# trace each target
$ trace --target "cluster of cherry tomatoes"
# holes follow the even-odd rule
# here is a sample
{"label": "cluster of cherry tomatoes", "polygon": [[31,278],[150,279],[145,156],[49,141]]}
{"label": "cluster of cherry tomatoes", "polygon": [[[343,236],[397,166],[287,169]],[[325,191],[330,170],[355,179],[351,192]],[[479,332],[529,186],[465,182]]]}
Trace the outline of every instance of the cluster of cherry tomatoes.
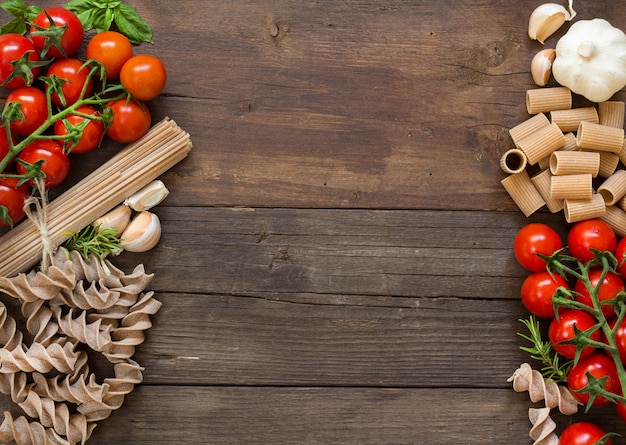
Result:
{"label": "cluster of cherry tomatoes", "polygon": [[[548,323],[548,336],[551,347],[562,361],[569,364],[564,381],[577,399],[584,405],[597,406],[615,402],[617,413],[622,420],[626,421],[626,403],[619,399],[623,394],[620,376],[624,371],[615,361],[626,364],[626,321],[622,302],[626,297],[626,238],[618,239],[613,229],[601,219],[580,221],[568,229],[566,249],[559,234],[549,226],[539,223],[528,224],[519,231],[514,241],[514,254],[520,265],[530,272],[523,282],[521,288],[521,300],[526,309],[536,317]],[[552,269],[543,257],[556,255],[562,255],[560,260],[571,273],[562,274],[562,269]],[[589,384],[602,386],[600,394],[593,397],[586,391]],[[612,400],[602,395],[602,391],[619,396]],[[570,298],[574,303],[559,305],[557,295],[566,303]],[[611,260],[597,261],[603,255]],[[575,341],[582,336],[586,337],[583,342]],[[607,348],[602,346],[610,344],[615,349]]]}
{"label": "cluster of cherry tomatoes", "polygon": [[[70,154],[82,154],[96,149],[106,136],[115,142],[128,143],[137,140],[147,132],[151,124],[151,115],[146,103],[159,95],[164,88],[167,78],[166,70],[160,58],[146,54],[133,54],[134,47],[126,36],[116,31],[103,31],[91,37],[83,48],[85,33],[82,23],[72,11],[62,7],[53,7],[42,10],[30,24],[30,32],[26,35],[8,33],[0,36],[0,83],[8,92],[0,123],[0,225],[14,224],[24,217],[23,202],[31,194],[29,173],[35,167],[44,178],[46,187],[55,187],[65,180],[70,170]],[[84,59],[77,55],[84,48]]]}

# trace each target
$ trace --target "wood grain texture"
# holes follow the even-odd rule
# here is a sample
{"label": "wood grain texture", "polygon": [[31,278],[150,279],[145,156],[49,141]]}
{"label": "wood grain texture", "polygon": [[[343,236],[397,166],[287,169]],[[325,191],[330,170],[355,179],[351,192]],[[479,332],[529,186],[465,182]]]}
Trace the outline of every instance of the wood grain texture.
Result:
{"label": "wood grain texture", "polygon": [[[125,253],[114,262],[130,270],[139,262],[156,275],[151,287],[163,305],[136,356],[145,369],[145,381],[128,396],[125,405],[96,429],[88,444],[381,444],[529,444],[528,395],[514,393],[506,380],[527,356],[519,350],[520,318],[527,315],[517,296],[525,273],[515,262],[510,248],[517,230],[528,221],[548,222],[564,235],[564,217],[542,211],[526,220],[500,185],[499,157],[513,145],[507,130],[526,119],[525,90],[533,87],[528,64],[541,45],[527,39],[527,20],[537,1],[478,0],[336,1],[264,0],[260,1],[128,0],[154,28],[154,43],[135,50],[160,56],[169,70],[165,93],[150,103],[154,122],[168,115],[191,134],[194,147],[188,158],[162,177],[172,194],[155,211],[163,222],[163,237],[156,249],[144,254]],[[626,30],[626,4],[617,0],[574,4],[580,18],[602,17]],[[69,183],[75,183],[122,147],[108,142],[100,150],[75,158]],[[589,417],[608,429],[626,434],[609,407],[593,411]],[[94,368],[102,378],[111,370],[97,359]],[[577,418],[556,417],[560,428]],[[0,409],[11,407],[5,398],[0,398]],[[554,45],[566,26],[546,45]],[[41,0],[40,7],[58,4]],[[49,193],[53,200],[63,187]],[[624,91],[614,97],[626,100]]]}

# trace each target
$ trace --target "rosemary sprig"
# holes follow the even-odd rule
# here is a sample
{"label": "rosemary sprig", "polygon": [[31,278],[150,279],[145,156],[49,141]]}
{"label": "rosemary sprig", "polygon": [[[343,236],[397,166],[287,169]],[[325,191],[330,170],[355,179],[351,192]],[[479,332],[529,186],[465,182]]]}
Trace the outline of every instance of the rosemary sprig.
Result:
{"label": "rosemary sprig", "polygon": [[123,250],[120,244],[120,240],[116,234],[116,230],[111,228],[102,229],[98,226],[90,225],[73,234],[69,232],[64,233],[68,238],[62,246],[69,250],[76,250],[86,259],[92,254],[102,262],[108,254],[117,255]]}
{"label": "rosemary sprig", "polygon": [[539,321],[532,315],[527,319],[519,319],[528,329],[529,335],[518,333],[518,335],[531,343],[533,347],[527,347],[521,346],[520,349],[529,353],[533,359],[540,361],[543,365],[541,372],[545,379],[551,379],[557,383],[566,382],[569,369],[572,366],[573,360],[562,362],[559,355],[553,349],[549,341],[543,341],[541,333],[541,327]]}

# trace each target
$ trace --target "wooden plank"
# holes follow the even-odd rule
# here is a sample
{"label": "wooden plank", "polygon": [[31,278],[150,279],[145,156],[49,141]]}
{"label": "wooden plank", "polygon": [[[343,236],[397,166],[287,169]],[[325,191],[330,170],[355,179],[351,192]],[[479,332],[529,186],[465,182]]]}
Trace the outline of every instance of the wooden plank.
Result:
{"label": "wooden plank", "polygon": [[[313,444],[396,445],[461,443],[466,444],[530,444],[527,410],[530,405],[525,395],[506,390],[335,388],[218,387],[211,388],[186,386],[166,387],[142,385],[129,395],[124,406],[98,425],[88,443],[92,445],[131,443],[137,445],[172,444],[190,445],[205,444],[218,445],[247,444],[252,445],[308,443]],[[603,426],[611,424],[619,432],[624,432],[624,426],[607,421],[613,416],[608,409],[589,416]],[[571,420],[555,413],[560,429]]]}
{"label": "wooden plank", "polygon": [[[393,211],[282,209],[249,209],[168,207],[167,202],[153,210],[162,218],[163,236],[159,245],[147,255],[124,254],[119,258],[120,264],[129,267],[143,261],[149,270],[155,273],[154,289],[168,291],[245,294],[254,293],[301,293],[367,295],[392,295],[426,297],[447,296],[474,298],[518,298],[518,288],[526,272],[515,262],[512,252],[512,242],[517,231],[526,221],[520,212]],[[560,216],[544,215],[558,230],[563,225]]]}
{"label": "wooden plank", "polygon": [[528,316],[519,303],[449,299],[373,298],[364,303],[361,297],[333,296],[310,296],[275,298],[171,294],[158,294],[163,306],[147,335],[146,344],[138,348],[136,358],[146,369],[147,383],[211,385],[381,386],[386,387],[507,387],[506,381],[523,361],[529,361],[528,355],[518,349],[525,342],[515,334],[526,330],[517,319]]}

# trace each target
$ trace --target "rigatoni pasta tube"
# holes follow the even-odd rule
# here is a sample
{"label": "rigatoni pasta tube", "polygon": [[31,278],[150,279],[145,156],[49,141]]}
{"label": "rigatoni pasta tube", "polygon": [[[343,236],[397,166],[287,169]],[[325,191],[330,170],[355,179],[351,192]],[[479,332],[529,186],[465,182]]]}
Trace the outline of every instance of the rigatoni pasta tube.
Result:
{"label": "rigatoni pasta tube", "polygon": [[622,150],[624,143],[624,132],[623,128],[618,128],[597,124],[590,122],[582,121],[579,126],[577,133],[577,145],[581,148],[618,153]]}
{"label": "rigatoni pasta tube", "polygon": [[500,166],[503,171],[508,174],[512,174],[521,172],[525,169],[527,164],[527,160],[526,156],[522,150],[516,149],[510,149],[504,153],[500,160]]}
{"label": "rigatoni pasta tube", "polygon": [[516,147],[518,146],[518,142],[524,138],[534,133],[541,128],[546,126],[550,124],[549,120],[545,114],[539,113],[510,129],[509,133]]}
{"label": "rigatoni pasta tube", "polygon": [[557,110],[571,109],[572,105],[572,95],[570,90],[565,87],[554,87],[550,88],[542,88],[527,90],[526,95],[527,112],[532,115],[539,113],[551,112]]}
{"label": "rigatoni pasta tube", "polygon": [[621,101],[606,101],[598,104],[599,124],[619,128],[624,128],[625,112],[625,102]]}
{"label": "rigatoni pasta tube", "polygon": [[598,175],[603,178],[607,178],[611,176],[616,170],[618,166],[620,161],[619,156],[613,153],[605,152],[598,152],[600,155],[600,165]]}
{"label": "rigatoni pasta tube", "polygon": [[591,106],[592,107],[576,108],[561,110],[555,110],[550,113],[551,122],[556,123],[563,132],[576,132],[581,121],[586,121],[595,123],[599,123],[599,119],[598,112],[595,107]]}
{"label": "rigatoni pasta tube", "polygon": [[545,203],[541,196],[533,184],[526,170],[522,171],[522,172],[510,175],[502,180],[501,183],[504,187],[522,213],[527,217],[542,207]]}
{"label": "rigatoni pasta tube", "polygon": [[564,210],[565,218],[568,223],[572,223],[588,219],[599,218],[605,215],[606,211],[606,206],[603,198],[599,194],[594,194],[590,200],[578,200],[566,199],[564,202]]}
{"label": "rigatoni pasta tube", "polygon": [[580,174],[556,176],[552,176],[551,183],[550,195],[552,199],[565,199],[586,200],[590,200],[593,194],[592,175],[587,173],[588,174]]}
{"label": "rigatoni pasta tube", "polygon": [[548,168],[535,175],[531,177],[531,181],[532,181],[535,187],[542,197],[545,202],[548,209],[551,213],[556,213],[563,210],[563,199],[552,199],[550,196],[551,178],[552,176]]}
{"label": "rigatoni pasta tube", "polygon": [[626,170],[618,170],[601,184],[598,188],[598,193],[604,198],[606,205],[613,205],[626,195]]}
{"label": "rigatoni pasta tube", "polygon": [[600,164],[600,152],[570,151],[563,151],[559,150],[552,153],[550,157],[550,170],[553,175],[564,175],[590,173],[594,178],[598,175]]}
{"label": "rigatoni pasta tube", "polygon": [[599,218],[607,223],[614,231],[618,236],[622,237],[626,236],[626,212],[622,209],[618,207],[614,206],[606,206],[605,214]]}
{"label": "rigatoni pasta tube", "polygon": [[547,157],[553,152],[563,147],[566,141],[563,133],[556,124],[550,124],[541,128],[534,133],[526,137],[519,141],[519,147],[525,154],[530,165],[534,165],[542,159]]}

